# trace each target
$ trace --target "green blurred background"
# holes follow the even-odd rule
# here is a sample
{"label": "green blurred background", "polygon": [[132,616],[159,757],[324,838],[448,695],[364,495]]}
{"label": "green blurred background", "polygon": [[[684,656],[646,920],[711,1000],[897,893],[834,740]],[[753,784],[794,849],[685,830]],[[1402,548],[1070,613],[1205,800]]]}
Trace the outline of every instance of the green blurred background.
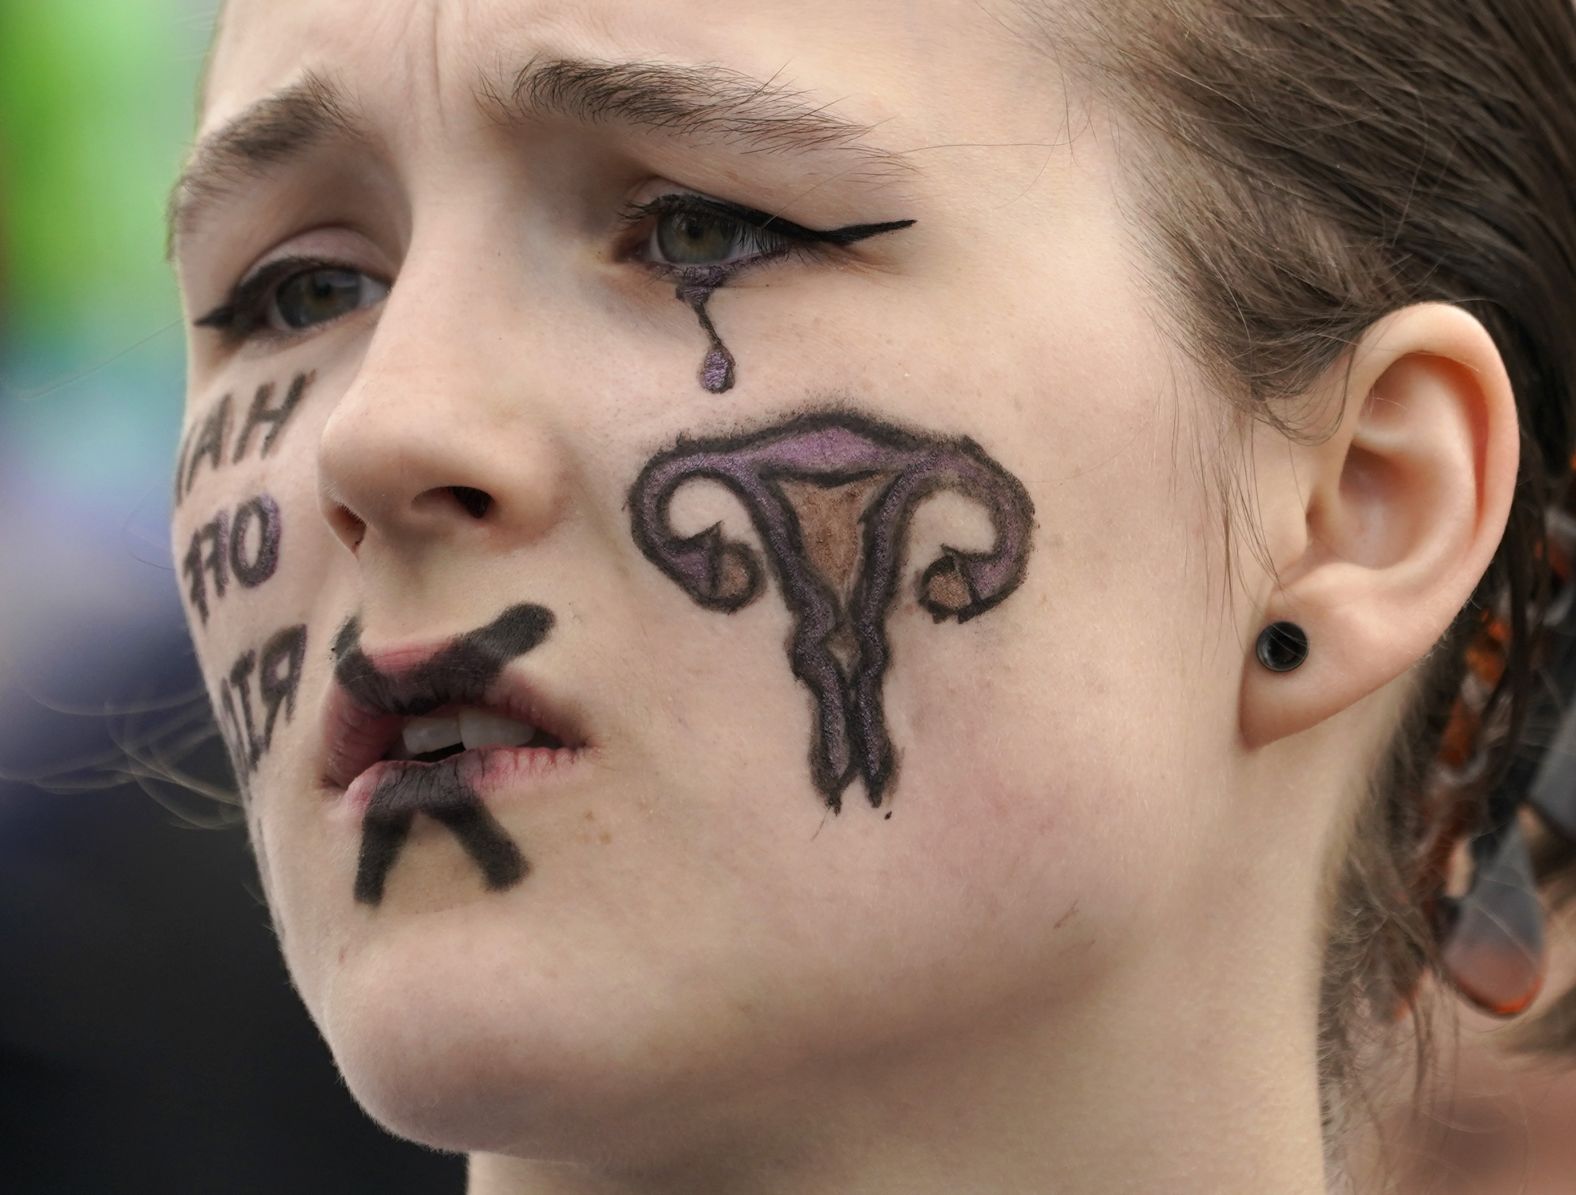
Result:
{"label": "green blurred background", "polygon": [[[124,371],[139,383],[134,399],[94,413],[96,422],[121,437],[117,453],[96,453],[78,436],[79,451],[56,458],[89,485],[103,484],[102,470],[140,472],[133,455],[162,453],[179,410],[181,350],[176,293],[162,254],[163,197],[183,153],[192,122],[192,93],[207,41],[212,5],[191,0],[0,0],[0,309],[6,357],[4,392],[8,403],[25,402],[42,389],[64,385],[68,400],[47,406],[64,408],[73,393],[102,394]],[[62,420],[38,414],[18,421],[26,434],[44,434]],[[71,383],[80,370],[99,369],[97,382]],[[46,440],[38,447],[59,451],[58,441]]]}
{"label": "green blurred background", "polygon": [[167,539],[169,479],[182,404],[183,339],[175,287],[164,261],[163,203],[193,130],[192,98],[215,8],[195,0],[0,0],[0,1191],[10,1195],[460,1191],[462,1164],[385,1137],[352,1104],[286,980],[234,807],[153,776],[174,766],[222,789],[227,782],[183,624]]}
{"label": "green blurred background", "polygon": [[180,416],[183,348],[176,294],[162,252],[162,196],[181,158],[192,125],[191,98],[211,23],[210,5],[186,0],[0,0],[0,511],[0,669],[0,768],[38,770],[51,762],[48,749],[78,747],[73,733],[53,726],[40,707],[130,702],[167,680],[133,664],[152,632],[170,652],[180,653],[166,540],[165,479]]}

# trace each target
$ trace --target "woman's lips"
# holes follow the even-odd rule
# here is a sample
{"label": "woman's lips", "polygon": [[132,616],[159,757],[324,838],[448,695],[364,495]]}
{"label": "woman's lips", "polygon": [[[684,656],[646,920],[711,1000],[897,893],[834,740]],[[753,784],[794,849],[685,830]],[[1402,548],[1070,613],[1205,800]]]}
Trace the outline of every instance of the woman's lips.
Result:
{"label": "woman's lips", "polygon": [[382,714],[358,704],[336,684],[329,693],[323,720],[324,762],[323,771],[324,783],[333,789],[344,790],[357,778],[389,753],[399,741],[406,719],[395,714]]}
{"label": "woman's lips", "polygon": [[[542,695],[540,688],[511,672],[499,677],[478,701],[460,684],[450,687],[429,677],[422,694],[400,696],[398,709],[378,708],[354,696],[337,680],[330,688],[323,708],[321,773],[325,787],[344,791],[381,766],[438,767],[457,760],[470,768],[478,757],[500,756],[516,759],[519,775],[561,767],[590,746],[578,719]],[[555,746],[477,747],[460,751],[447,759],[430,762],[389,758],[400,746],[405,727],[412,717],[434,717],[462,709],[480,711],[517,723],[524,723],[555,742]]]}
{"label": "woman's lips", "polygon": [[[479,747],[462,750],[447,759],[429,762],[387,758],[399,745],[409,717],[367,707],[336,684],[329,691],[323,718],[323,775],[326,786],[344,791],[384,766],[439,767],[458,760],[470,767],[478,757],[505,756],[530,764],[528,770],[562,766],[589,746],[574,720],[543,700],[536,690],[506,676],[479,702],[466,703],[465,708],[479,710],[532,727],[557,742],[557,746]],[[442,702],[423,716],[438,715],[453,707]]]}
{"label": "woman's lips", "polygon": [[[371,652],[363,648],[360,618],[350,618],[334,640],[335,672],[322,709],[320,775],[328,789],[346,791],[379,762],[406,762],[415,754],[419,763],[452,747],[455,755],[430,760],[429,767],[460,759],[456,767],[477,767],[476,758],[499,748],[518,755],[518,762],[530,762],[532,751],[550,747],[577,753],[588,746],[580,727],[526,677],[520,663],[548,636],[555,619],[545,607],[524,603],[510,607],[487,625],[440,642],[394,644]],[[395,751],[409,723],[419,717],[426,723],[411,730],[412,751]],[[516,741],[534,747],[508,746],[512,730],[520,733]]]}
{"label": "woman's lips", "polygon": [[419,809],[423,806],[422,792],[427,789],[451,791],[458,786],[489,803],[525,783],[537,782],[558,774],[574,764],[581,752],[573,748],[523,747],[489,747],[463,751],[439,761],[382,760],[366,768],[351,781],[339,804],[348,815],[360,819],[376,794],[395,785],[406,790],[398,803]]}

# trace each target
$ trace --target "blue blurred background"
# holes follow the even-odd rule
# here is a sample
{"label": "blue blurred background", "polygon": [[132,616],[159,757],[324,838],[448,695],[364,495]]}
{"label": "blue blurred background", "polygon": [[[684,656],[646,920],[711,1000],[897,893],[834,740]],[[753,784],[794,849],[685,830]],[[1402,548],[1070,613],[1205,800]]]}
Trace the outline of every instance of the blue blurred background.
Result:
{"label": "blue blurred background", "polygon": [[464,1183],[460,1163],[387,1138],[365,1120],[343,1090],[279,963],[185,633],[167,541],[169,479],[182,405],[183,338],[174,286],[163,259],[163,202],[193,130],[192,96],[212,23],[213,0],[0,0],[0,1193],[458,1192]]}

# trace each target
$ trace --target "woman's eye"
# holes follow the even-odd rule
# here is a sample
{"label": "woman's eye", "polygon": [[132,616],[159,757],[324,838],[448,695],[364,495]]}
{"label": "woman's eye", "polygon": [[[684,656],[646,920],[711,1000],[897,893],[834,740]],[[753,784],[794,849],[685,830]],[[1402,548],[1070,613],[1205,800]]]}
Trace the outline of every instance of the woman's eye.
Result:
{"label": "woman's eye", "polygon": [[631,207],[624,218],[647,229],[635,255],[655,266],[681,270],[744,265],[811,246],[818,234],[770,215],[694,194],[674,193]]}
{"label": "woman's eye", "polygon": [[659,217],[652,237],[660,260],[668,264],[684,266],[717,265],[731,261],[749,230],[737,220],[718,213],[675,210]]}
{"label": "woman's eye", "polygon": [[268,311],[269,323],[279,331],[300,331],[332,320],[379,301],[388,294],[388,286],[357,271],[340,268],[320,268],[295,274],[284,280],[275,292]]}
{"label": "woman's eye", "polygon": [[916,222],[910,218],[879,223],[857,223],[823,230],[799,225],[782,216],[688,192],[674,192],[627,208],[622,217],[627,225],[643,230],[629,255],[660,271],[679,272],[723,269],[724,274],[763,261],[796,256],[819,258],[844,250],[865,239],[910,227]]}
{"label": "woman's eye", "polygon": [[225,304],[194,321],[198,327],[217,329],[232,344],[255,338],[295,336],[382,301],[389,294],[390,283],[350,267],[311,260],[285,259],[266,265],[238,284]]}

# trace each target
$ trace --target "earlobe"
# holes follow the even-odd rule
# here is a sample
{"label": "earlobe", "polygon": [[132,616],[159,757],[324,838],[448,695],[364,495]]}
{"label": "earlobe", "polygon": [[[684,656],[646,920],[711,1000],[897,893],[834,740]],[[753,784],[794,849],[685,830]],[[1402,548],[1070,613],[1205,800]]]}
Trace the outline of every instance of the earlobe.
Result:
{"label": "earlobe", "polygon": [[1326,381],[1348,396],[1333,436],[1293,452],[1294,468],[1260,474],[1260,508],[1281,527],[1295,526],[1263,587],[1259,628],[1284,620],[1301,625],[1309,640],[1307,661],[1293,672],[1278,673],[1259,665],[1250,647],[1245,663],[1239,719],[1245,744],[1255,748],[1313,726],[1368,696],[1409,670],[1444,635],[1490,565],[1505,527],[1517,475],[1519,447],[1514,397],[1497,349],[1482,323],[1458,307],[1423,303],[1397,312],[1374,325]]}

